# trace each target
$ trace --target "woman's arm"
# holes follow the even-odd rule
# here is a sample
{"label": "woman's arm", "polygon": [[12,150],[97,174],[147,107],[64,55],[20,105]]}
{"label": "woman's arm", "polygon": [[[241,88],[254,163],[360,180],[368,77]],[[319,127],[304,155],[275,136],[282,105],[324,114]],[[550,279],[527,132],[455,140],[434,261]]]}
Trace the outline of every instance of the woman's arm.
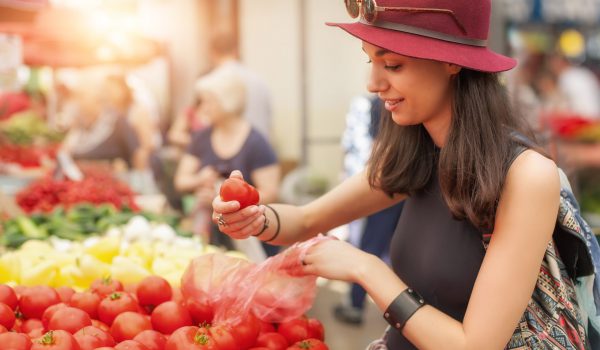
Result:
{"label": "woman's arm", "polygon": [[[284,245],[308,239],[322,232],[326,232],[334,228],[358,218],[366,216],[393,205],[406,197],[402,195],[398,195],[393,198],[378,190],[372,189],[369,184],[365,173],[360,173],[348,179],[320,198],[302,207],[280,204],[274,204],[270,206],[279,214],[280,231],[277,239],[268,242],[277,245]],[[238,202],[222,202],[218,196],[213,202],[213,219],[217,223],[217,216],[222,213],[227,226],[220,226],[220,230],[234,238],[241,239],[257,233],[263,228],[265,214],[270,223],[269,228],[258,237],[262,240],[269,240],[275,235],[277,228],[277,219],[273,211],[263,206],[258,207],[253,206],[240,210]],[[235,172],[232,176],[241,177],[240,172]]]}
{"label": "woman's arm", "polygon": [[[420,349],[469,349],[503,349],[509,340],[532,295],[545,251],[553,233],[558,210],[560,194],[560,183],[556,165],[551,161],[532,151],[527,151],[515,161],[509,172],[497,212],[495,230],[474,287],[463,322],[457,321],[431,306],[425,306],[416,312],[403,329],[404,336]],[[407,287],[382,261],[371,255],[362,252],[343,242],[333,241],[321,243],[315,247],[305,256],[306,272],[332,279],[343,279],[360,283],[372,297],[381,310],[386,310],[392,301]]]}
{"label": "woman's arm", "polygon": [[274,202],[278,199],[279,189],[281,178],[281,172],[278,164],[271,165],[256,169],[251,174],[252,181],[260,195],[260,202],[265,204]]}
{"label": "woman's arm", "polygon": [[218,177],[218,173],[211,167],[207,166],[200,170],[201,164],[200,160],[196,157],[189,154],[184,154],[179,164],[176,172],[174,181],[176,190],[183,193],[194,191],[201,187],[206,185],[211,186],[214,184]]}
{"label": "woman's arm", "polygon": [[190,144],[191,140],[187,118],[185,114],[186,113],[182,113],[178,115],[168,131],[167,137],[170,144],[180,147],[185,148]]}

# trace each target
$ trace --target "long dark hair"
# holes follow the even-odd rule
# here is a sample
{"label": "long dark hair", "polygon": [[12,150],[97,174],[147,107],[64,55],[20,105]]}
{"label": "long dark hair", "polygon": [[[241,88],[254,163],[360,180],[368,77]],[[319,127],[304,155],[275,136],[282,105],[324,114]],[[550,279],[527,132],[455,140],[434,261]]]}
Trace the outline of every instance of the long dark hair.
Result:
{"label": "long dark hair", "polygon": [[[527,143],[515,137],[515,131],[533,140],[533,136],[522,119],[511,107],[505,90],[498,80],[498,75],[466,69],[462,69],[453,79],[454,83],[451,127],[446,144],[441,150],[436,148],[424,125],[400,126],[394,123],[388,111],[381,119],[380,133],[375,141],[369,165],[368,177],[371,186],[392,195],[398,193],[412,194],[425,188],[430,182],[435,173],[439,178],[441,191],[449,208],[456,219],[469,221],[481,231],[493,230],[496,210],[508,168],[515,155],[515,146],[519,143]],[[525,146],[537,148],[534,143]]]}

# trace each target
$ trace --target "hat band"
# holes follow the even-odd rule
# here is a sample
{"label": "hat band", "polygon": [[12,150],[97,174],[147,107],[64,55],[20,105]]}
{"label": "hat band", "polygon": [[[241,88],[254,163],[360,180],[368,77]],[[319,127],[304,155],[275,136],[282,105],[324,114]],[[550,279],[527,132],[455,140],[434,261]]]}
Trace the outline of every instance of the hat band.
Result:
{"label": "hat band", "polygon": [[483,47],[487,47],[488,41],[479,39],[463,38],[439,32],[413,26],[391,22],[383,21],[376,21],[373,23],[369,23],[361,18],[360,23],[371,26],[418,35],[445,41],[472,46]]}

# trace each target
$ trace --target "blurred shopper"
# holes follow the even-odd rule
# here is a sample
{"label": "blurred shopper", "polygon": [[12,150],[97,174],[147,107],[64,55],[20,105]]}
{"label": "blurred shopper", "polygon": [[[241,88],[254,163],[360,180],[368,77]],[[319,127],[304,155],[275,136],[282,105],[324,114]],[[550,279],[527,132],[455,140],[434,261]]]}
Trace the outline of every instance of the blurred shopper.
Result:
{"label": "blurred shopper", "polygon": [[600,117],[600,84],[596,76],[588,69],[584,67],[572,64],[567,58],[562,55],[557,53],[550,57],[549,62],[549,67],[553,74],[557,75],[559,89],[565,95],[568,100],[569,109],[572,113],[584,118],[596,119]]}
{"label": "blurred shopper", "polygon": [[536,73],[542,65],[543,59],[543,55],[531,54],[527,54],[520,62],[519,66],[513,71],[506,74],[508,78],[508,82],[507,86],[511,102],[517,110],[526,120],[534,130],[539,131],[541,127],[540,112],[540,99],[535,88],[535,79]]}
{"label": "blurred shopper", "polygon": [[[363,172],[370,156],[373,142],[378,132],[382,110],[382,101],[376,96],[371,97],[361,96],[352,101],[348,115],[342,142],[345,153],[344,163],[345,175],[349,178]],[[389,250],[392,237],[402,210],[403,202],[362,219],[354,221],[349,224],[350,237],[349,242],[363,251],[379,257],[384,260],[389,260]],[[366,296],[366,290],[356,283],[352,283],[350,293],[350,300],[334,307],[334,315],[339,321],[351,324],[361,324],[363,320],[363,315]]]}
{"label": "blurred shopper", "polygon": [[140,147],[140,142],[137,133],[130,123],[126,115],[121,111],[111,108],[105,104],[101,90],[93,84],[87,84],[80,87],[75,94],[76,108],[76,116],[64,142],[64,149],[76,159],[87,160],[113,161],[120,159],[126,162],[130,168],[139,169],[144,169],[147,164],[146,154]]}
{"label": "blurred shopper", "polygon": [[262,78],[239,62],[237,58],[237,43],[235,37],[231,31],[226,29],[217,29],[211,38],[210,47],[211,59],[216,70],[223,69],[231,69],[236,71],[242,78],[245,84],[246,90],[246,107],[244,113],[244,117],[249,121],[251,125],[265,137],[269,139],[271,135],[272,120],[271,99],[267,86]]}
{"label": "blurred shopper", "polygon": [[[258,189],[262,203],[268,203],[277,199],[280,180],[280,171],[274,151],[264,136],[255,129],[243,116],[246,98],[244,82],[237,69],[221,68],[203,77],[197,83],[197,91],[201,100],[199,113],[209,122],[211,126],[194,134],[187,152],[179,164],[175,178],[175,187],[182,192],[195,193],[201,215],[208,215],[206,224],[213,224],[210,219],[211,203],[222,180],[235,169],[243,169],[248,176],[247,181]],[[217,229],[210,239],[215,243],[231,248],[233,247]],[[264,245],[267,255],[273,255],[278,251],[277,247]],[[202,231],[209,230],[203,226]]]}
{"label": "blurred shopper", "polygon": [[[240,208],[237,202],[224,202],[217,195],[213,202],[213,219],[222,231],[239,240],[255,234],[265,242],[282,245],[306,240],[356,219],[406,201],[391,244],[392,269],[380,259],[338,239],[324,240],[312,245],[298,262],[305,274],[336,280],[359,283],[372,297],[390,326],[384,337],[371,345],[371,349],[409,350],[420,349],[500,349],[551,348],[560,342],[574,349],[591,349],[587,335],[587,320],[580,316],[582,312],[595,312],[578,304],[577,291],[591,297],[591,290],[575,289],[575,273],[567,274],[551,242],[555,232],[564,238],[570,235],[558,219],[559,207],[567,211],[572,222],[581,219],[576,212],[561,204],[561,185],[558,168],[534,142],[526,139],[527,130],[512,109],[497,73],[513,69],[517,63],[514,59],[493,52],[487,46],[492,0],[437,0],[419,1],[397,0],[349,0],[344,2],[353,21],[334,24],[360,39],[371,68],[368,89],[384,100],[386,112],[366,171],[347,180],[320,198],[303,206],[277,204]],[[586,281],[594,281],[594,266],[586,246],[600,250],[596,241],[582,237],[582,251],[570,255],[577,263],[571,265],[588,269]],[[260,232],[265,220],[275,224]],[[559,309],[561,314],[560,320],[550,311]],[[231,176],[240,178],[243,174],[235,171]]]}
{"label": "blurred shopper", "polygon": [[169,129],[167,137],[170,145],[183,149],[186,149],[189,145],[192,138],[192,134],[208,127],[208,122],[202,118],[202,116],[199,112],[201,101],[197,96],[194,96],[193,102],[189,106],[185,108],[183,112],[178,115]]}
{"label": "blurred shopper", "polygon": [[105,107],[111,110],[114,114],[125,116],[128,122],[134,129],[140,144],[138,152],[140,167],[145,169],[149,167],[149,158],[151,154],[161,143],[156,139],[160,137],[160,132],[156,118],[152,117],[150,111],[135,100],[134,93],[128,84],[125,75],[110,75],[104,81],[102,88]]}
{"label": "blurred shopper", "polygon": [[547,116],[565,115],[571,113],[569,99],[559,87],[557,76],[547,69],[542,69],[536,76],[534,83],[535,87],[538,92],[540,101],[540,112],[542,117]]}

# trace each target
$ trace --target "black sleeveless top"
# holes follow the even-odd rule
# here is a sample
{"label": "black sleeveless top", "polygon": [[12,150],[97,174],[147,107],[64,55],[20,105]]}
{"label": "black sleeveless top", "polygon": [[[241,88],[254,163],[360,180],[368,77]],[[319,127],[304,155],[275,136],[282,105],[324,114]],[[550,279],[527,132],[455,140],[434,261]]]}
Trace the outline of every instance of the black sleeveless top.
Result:
{"label": "black sleeveless top", "polygon": [[[462,322],[475,281],[485,254],[481,233],[469,222],[454,219],[442,196],[438,177],[435,173],[427,187],[406,200],[403,211],[392,239],[390,255],[393,269],[403,282],[421,294],[427,303],[455,319]],[[416,349],[398,330],[390,329],[387,344],[390,350],[401,350]],[[519,147],[510,163],[526,149]]]}

